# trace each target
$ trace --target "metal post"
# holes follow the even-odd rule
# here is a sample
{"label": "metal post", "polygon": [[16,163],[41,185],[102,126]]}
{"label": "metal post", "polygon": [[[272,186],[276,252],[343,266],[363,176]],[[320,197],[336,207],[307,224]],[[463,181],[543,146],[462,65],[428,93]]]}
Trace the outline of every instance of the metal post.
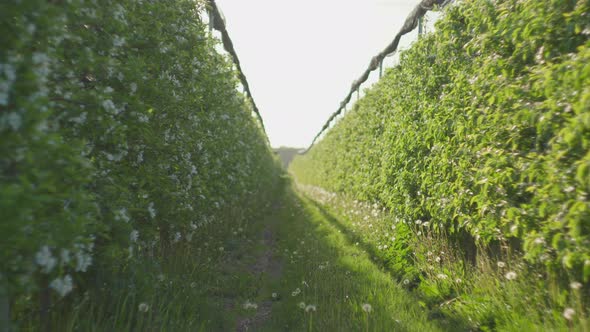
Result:
{"label": "metal post", "polygon": [[209,18],[209,23],[208,21],[209,29],[209,33],[211,34],[213,29],[214,23],[214,17],[213,12],[212,10],[208,10]]}
{"label": "metal post", "polygon": [[423,19],[424,18],[420,17],[418,23],[418,34],[421,35],[423,34]]}

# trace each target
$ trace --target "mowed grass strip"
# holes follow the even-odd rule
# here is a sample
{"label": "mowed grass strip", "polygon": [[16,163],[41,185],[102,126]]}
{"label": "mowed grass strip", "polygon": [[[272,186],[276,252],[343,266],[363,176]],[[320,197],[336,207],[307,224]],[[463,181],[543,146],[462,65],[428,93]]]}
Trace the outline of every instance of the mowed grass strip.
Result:
{"label": "mowed grass strip", "polygon": [[276,281],[273,291],[280,300],[276,301],[271,318],[263,330],[268,331],[284,330],[333,331],[437,331],[452,327],[449,322],[429,320],[426,311],[421,308],[417,301],[373,261],[361,244],[354,242],[338,224],[338,220],[311,200],[301,196],[288,189],[277,221],[277,252],[281,255],[284,266],[283,277]]}

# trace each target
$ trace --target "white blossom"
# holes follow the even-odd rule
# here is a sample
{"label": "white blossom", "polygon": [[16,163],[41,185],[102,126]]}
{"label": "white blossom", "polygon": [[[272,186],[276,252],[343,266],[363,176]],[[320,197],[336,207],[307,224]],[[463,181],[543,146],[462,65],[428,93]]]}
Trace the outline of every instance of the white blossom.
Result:
{"label": "white blossom", "polygon": [[4,76],[0,81],[0,105],[6,106],[8,103],[10,92],[14,83],[16,80],[16,70],[15,66],[9,63],[4,64],[0,63],[0,77]]}
{"label": "white blossom", "polygon": [[67,275],[62,278],[57,278],[52,281],[49,286],[61,295],[62,298],[73,290],[73,283],[72,279],[70,275]]}
{"label": "white blossom", "polygon": [[89,254],[81,250],[76,253],[77,264],[76,267],[76,272],[86,272],[88,268],[92,263],[92,256]]}
{"label": "white blossom", "polygon": [[108,112],[114,114],[118,114],[119,112],[112,100],[108,99],[106,101],[105,99],[102,103],[103,108]]}
{"label": "white blossom", "polygon": [[36,262],[38,265],[42,267],[42,272],[46,273],[50,273],[53,269],[57,263],[57,259],[53,257],[50,248],[47,246],[43,246],[36,254],[35,256]]}
{"label": "white blossom", "polygon": [[139,233],[138,231],[134,229],[130,234],[130,241],[134,243],[137,242],[137,241],[139,237]]}
{"label": "white blossom", "polygon": [[115,36],[113,40],[113,45],[116,47],[121,47],[121,46],[125,45],[125,38],[119,36]]}
{"label": "white blossom", "polygon": [[71,258],[70,259],[70,254],[69,250],[65,249],[62,249],[61,251],[61,255],[60,255],[62,263],[64,264],[68,264],[70,262]]}
{"label": "white blossom", "polygon": [[155,209],[154,207],[154,203],[152,202],[150,202],[148,206],[148,210],[149,214],[152,219],[156,217],[157,214]]}
{"label": "white blossom", "polygon": [[115,220],[118,221],[123,221],[127,223],[130,221],[130,218],[127,213],[127,209],[126,208],[122,208],[116,211],[115,212]]}

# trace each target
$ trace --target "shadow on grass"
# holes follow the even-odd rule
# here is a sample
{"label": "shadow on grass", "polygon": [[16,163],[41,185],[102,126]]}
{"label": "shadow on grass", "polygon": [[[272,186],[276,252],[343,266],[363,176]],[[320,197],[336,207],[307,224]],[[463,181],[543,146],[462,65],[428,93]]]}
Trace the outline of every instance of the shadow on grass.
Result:
{"label": "shadow on grass", "polygon": [[[400,279],[392,271],[387,268],[387,262],[379,258],[377,249],[372,245],[363,240],[363,238],[349,229],[321,204],[303,194],[303,199],[309,203],[319,211],[322,216],[332,225],[342,233],[350,245],[357,243],[360,248],[369,254],[369,258],[373,264],[386,273],[395,280]],[[440,329],[451,331],[469,331],[468,324],[456,318],[444,314],[438,307],[428,309],[428,319],[436,324]],[[409,297],[414,299],[417,303],[420,299],[419,294],[414,293],[404,288],[404,293]]]}

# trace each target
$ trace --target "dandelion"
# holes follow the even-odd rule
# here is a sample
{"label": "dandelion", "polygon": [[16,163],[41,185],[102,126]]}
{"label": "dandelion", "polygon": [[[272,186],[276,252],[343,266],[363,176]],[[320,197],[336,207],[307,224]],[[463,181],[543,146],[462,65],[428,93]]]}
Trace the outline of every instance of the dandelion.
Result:
{"label": "dandelion", "polygon": [[504,262],[500,261],[499,262],[498,260],[497,265],[499,268],[504,268],[506,265]]}
{"label": "dandelion", "polygon": [[437,278],[443,280],[447,279],[449,277],[445,274],[440,273],[440,274],[437,275]]}
{"label": "dandelion", "polygon": [[49,286],[53,289],[60,294],[61,297],[63,297],[73,290],[73,283],[72,279],[70,275],[66,275],[66,276],[62,278],[58,278],[52,281]]}
{"label": "dandelion", "polygon": [[537,237],[534,241],[534,244],[540,245],[545,244],[545,239],[540,237],[538,239]]}
{"label": "dandelion", "polygon": [[571,321],[573,318],[575,314],[575,310],[571,308],[566,308],[563,313],[564,318],[569,321]]}
{"label": "dandelion", "polygon": [[312,304],[308,305],[305,307],[305,311],[306,313],[309,312],[313,311],[314,313],[316,310],[316,305],[310,305]]}
{"label": "dandelion", "polygon": [[362,305],[362,310],[367,313],[370,313],[372,310],[372,306],[370,304],[366,303],[365,303],[363,304]]}
{"label": "dandelion", "polygon": [[272,296],[273,299],[277,299],[278,298],[278,294],[275,292],[273,292],[271,296]]}
{"label": "dandelion", "polygon": [[298,305],[299,308],[304,309],[306,308],[306,304],[304,302],[300,302]]}
{"label": "dandelion", "polygon": [[409,284],[409,280],[408,279],[404,279],[403,282],[404,285],[408,285]]}
{"label": "dandelion", "polygon": [[582,288],[582,284],[579,282],[575,281],[570,283],[570,288],[573,290],[578,290]]}
{"label": "dandelion", "polygon": [[440,263],[441,259],[438,255],[435,260],[437,263]]}
{"label": "dandelion", "polygon": [[298,288],[292,292],[292,296],[296,296],[300,294],[301,292],[300,288]]}
{"label": "dandelion", "polygon": [[243,304],[243,308],[247,310],[250,309],[257,309],[258,307],[259,306],[255,303],[253,303],[248,300]]}
{"label": "dandelion", "polygon": [[145,303],[140,303],[138,307],[138,309],[140,312],[144,312],[145,313],[149,311],[149,305]]}
{"label": "dandelion", "polygon": [[505,274],[505,278],[508,280],[512,280],[516,279],[517,275],[515,272],[511,271],[510,271]]}
{"label": "dandelion", "polygon": [[454,281],[459,284],[460,283],[462,283],[462,279],[458,278]]}

